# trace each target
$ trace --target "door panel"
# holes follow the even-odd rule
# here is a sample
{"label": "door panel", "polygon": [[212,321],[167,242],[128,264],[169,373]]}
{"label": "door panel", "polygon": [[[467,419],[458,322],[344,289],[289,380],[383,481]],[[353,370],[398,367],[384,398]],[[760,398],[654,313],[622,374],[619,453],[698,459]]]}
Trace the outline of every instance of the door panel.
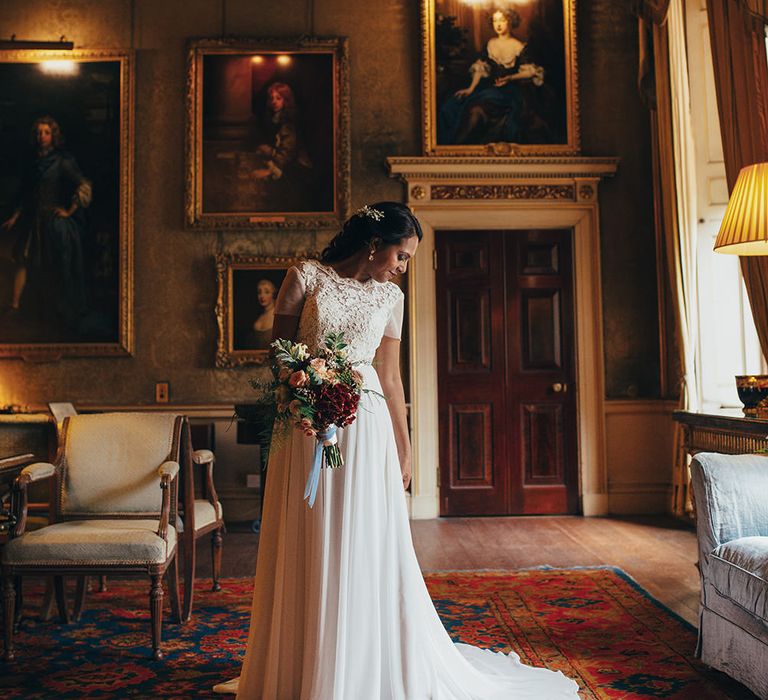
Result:
{"label": "door panel", "polygon": [[465,404],[450,406],[450,439],[451,488],[462,488],[493,487],[492,409],[491,404]]}
{"label": "door panel", "polygon": [[452,329],[450,367],[450,373],[473,372],[490,372],[490,338],[491,334],[490,311],[490,289],[479,289],[450,294],[452,319]]}
{"label": "door panel", "polygon": [[560,310],[560,298],[558,290],[523,290],[521,294],[521,312],[523,328],[523,369],[558,369],[561,365]]}
{"label": "door panel", "polygon": [[441,231],[436,234],[437,260],[439,411],[440,428],[441,508],[442,515],[557,513],[578,513],[578,492],[574,364],[571,235],[569,230],[524,230],[518,231]]}
{"label": "door panel", "polygon": [[562,483],[562,444],[563,414],[562,407],[550,404],[532,405],[528,404],[522,407],[523,424],[522,429],[524,463],[525,467],[525,485],[548,485]]}
{"label": "door panel", "polygon": [[479,514],[505,512],[508,480],[505,434],[506,413],[503,377],[505,373],[504,332],[504,288],[503,267],[497,259],[503,252],[500,239],[489,232],[473,232],[471,239],[462,233],[446,232],[440,234],[441,246],[438,250],[438,322],[439,404],[441,481],[444,486],[441,511],[452,514]]}

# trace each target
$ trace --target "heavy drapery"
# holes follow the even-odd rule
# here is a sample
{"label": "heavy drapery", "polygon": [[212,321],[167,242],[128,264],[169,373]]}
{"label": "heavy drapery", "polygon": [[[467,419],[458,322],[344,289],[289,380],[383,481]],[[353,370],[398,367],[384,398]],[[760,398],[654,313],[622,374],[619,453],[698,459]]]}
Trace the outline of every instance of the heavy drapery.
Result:
{"label": "heavy drapery", "polygon": [[[663,244],[664,259],[677,320],[678,347],[682,372],[679,407],[684,410],[696,410],[699,406],[697,371],[698,307],[696,273],[696,200],[695,176],[692,170],[694,159],[689,104],[687,55],[682,0],[647,0],[637,5],[640,24],[640,86],[653,110],[655,153],[656,203]],[[673,511],[680,516],[691,511],[688,464],[683,445],[682,427],[675,426],[673,486]],[[653,69],[653,79],[648,78]]]}
{"label": "heavy drapery", "polygon": [[[768,20],[768,0],[707,0],[707,6],[716,90],[728,186],[731,191],[741,168],[752,163],[768,161],[768,64],[766,59],[765,27]],[[763,355],[768,357],[768,257],[750,256],[741,258],[741,267]]]}

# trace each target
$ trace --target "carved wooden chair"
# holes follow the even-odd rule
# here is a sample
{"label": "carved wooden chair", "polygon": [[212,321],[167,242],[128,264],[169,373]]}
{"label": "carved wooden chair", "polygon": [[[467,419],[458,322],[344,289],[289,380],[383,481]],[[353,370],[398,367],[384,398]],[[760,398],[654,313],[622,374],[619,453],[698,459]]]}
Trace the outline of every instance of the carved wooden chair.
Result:
{"label": "carved wooden chair", "polygon": [[[218,499],[214,484],[213,475],[215,458],[213,451],[206,449],[192,450],[190,441],[183,464],[184,470],[183,476],[184,492],[182,500],[183,510],[180,527],[182,531],[184,570],[184,594],[182,619],[186,621],[190,619],[193,605],[196,559],[196,541],[210,532],[211,535],[212,561],[212,591],[219,591],[221,587],[219,582],[221,566],[222,542],[222,534],[225,530],[222,505]],[[202,477],[198,482],[196,472],[200,473]],[[196,488],[197,482],[201,487]]]}
{"label": "carved wooden chair", "polygon": [[[56,577],[56,592],[62,618],[68,618],[63,598],[62,577],[95,575],[146,576],[150,578],[150,606],[153,655],[155,659],[163,658],[160,646],[163,596],[162,579],[166,575],[173,611],[178,621],[181,617],[178,587],[177,534],[174,525],[177,516],[179,460],[183,440],[188,440],[184,417],[163,413],[110,413],[94,415],[80,415],[66,419],[56,464],[36,463],[25,468],[16,480],[13,505],[16,521],[11,541],[2,550],[5,659],[14,659],[13,624],[15,603],[14,578],[26,575],[50,575]],[[30,483],[51,477],[55,479],[55,498],[52,504],[52,524],[31,532],[24,532],[27,513],[27,488]]]}

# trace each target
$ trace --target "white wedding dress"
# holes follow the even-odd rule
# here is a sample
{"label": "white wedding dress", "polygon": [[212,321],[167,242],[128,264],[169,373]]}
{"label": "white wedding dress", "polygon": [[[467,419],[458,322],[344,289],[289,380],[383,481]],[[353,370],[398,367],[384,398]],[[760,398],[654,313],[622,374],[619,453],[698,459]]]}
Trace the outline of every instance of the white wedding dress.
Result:
{"label": "white wedding dress", "polygon": [[[317,441],[294,430],[270,454],[249,636],[241,677],[222,686],[246,700],[577,700],[577,684],[558,672],[522,665],[515,653],[507,655],[451,642],[430,600],[413,548],[393,429],[385,399],[373,393],[363,393],[355,422],[338,433],[345,464],[340,470],[323,469],[314,508],[310,509],[302,497]],[[310,260],[290,269],[278,299],[276,314],[300,315],[297,340],[315,348],[329,331],[344,331],[350,359],[358,364],[367,388],[382,392],[377,375],[370,363],[384,334],[399,339],[403,305],[402,293],[395,284],[342,278],[331,268]]]}

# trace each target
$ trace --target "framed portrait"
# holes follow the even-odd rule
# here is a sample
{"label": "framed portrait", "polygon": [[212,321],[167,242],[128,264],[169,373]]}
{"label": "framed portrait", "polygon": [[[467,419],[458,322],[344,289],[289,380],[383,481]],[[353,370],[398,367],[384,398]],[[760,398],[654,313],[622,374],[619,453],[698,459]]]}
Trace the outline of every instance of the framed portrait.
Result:
{"label": "framed portrait", "polygon": [[218,254],[216,258],[216,266],[218,291],[215,311],[218,328],[218,336],[215,366],[225,368],[262,364],[267,361],[273,326],[275,301],[288,269],[306,258],[282,257],[268,257],[228,254]]}
{"label": "framed portrait", "polygon": [[576,154],[580,148],[576,51],[575,0],[421,0],[423,30],[422,35],[423,142],[425,155],[506,156]]}
{"label": "framed portrait", "polygon": [[0,51],[0,290],[0,357],[51,359],[68,356],[109,356],[130,355],[133,347],[132,299],[133,295],[133,54],[110,50],[43,51]]}
{"label": "framed portrait", "polygon": [[350,194],[349,70],[346,39],[222,39],[191,39],[188,50],[186,222],[191,228],[336,227],[348,214]]}

